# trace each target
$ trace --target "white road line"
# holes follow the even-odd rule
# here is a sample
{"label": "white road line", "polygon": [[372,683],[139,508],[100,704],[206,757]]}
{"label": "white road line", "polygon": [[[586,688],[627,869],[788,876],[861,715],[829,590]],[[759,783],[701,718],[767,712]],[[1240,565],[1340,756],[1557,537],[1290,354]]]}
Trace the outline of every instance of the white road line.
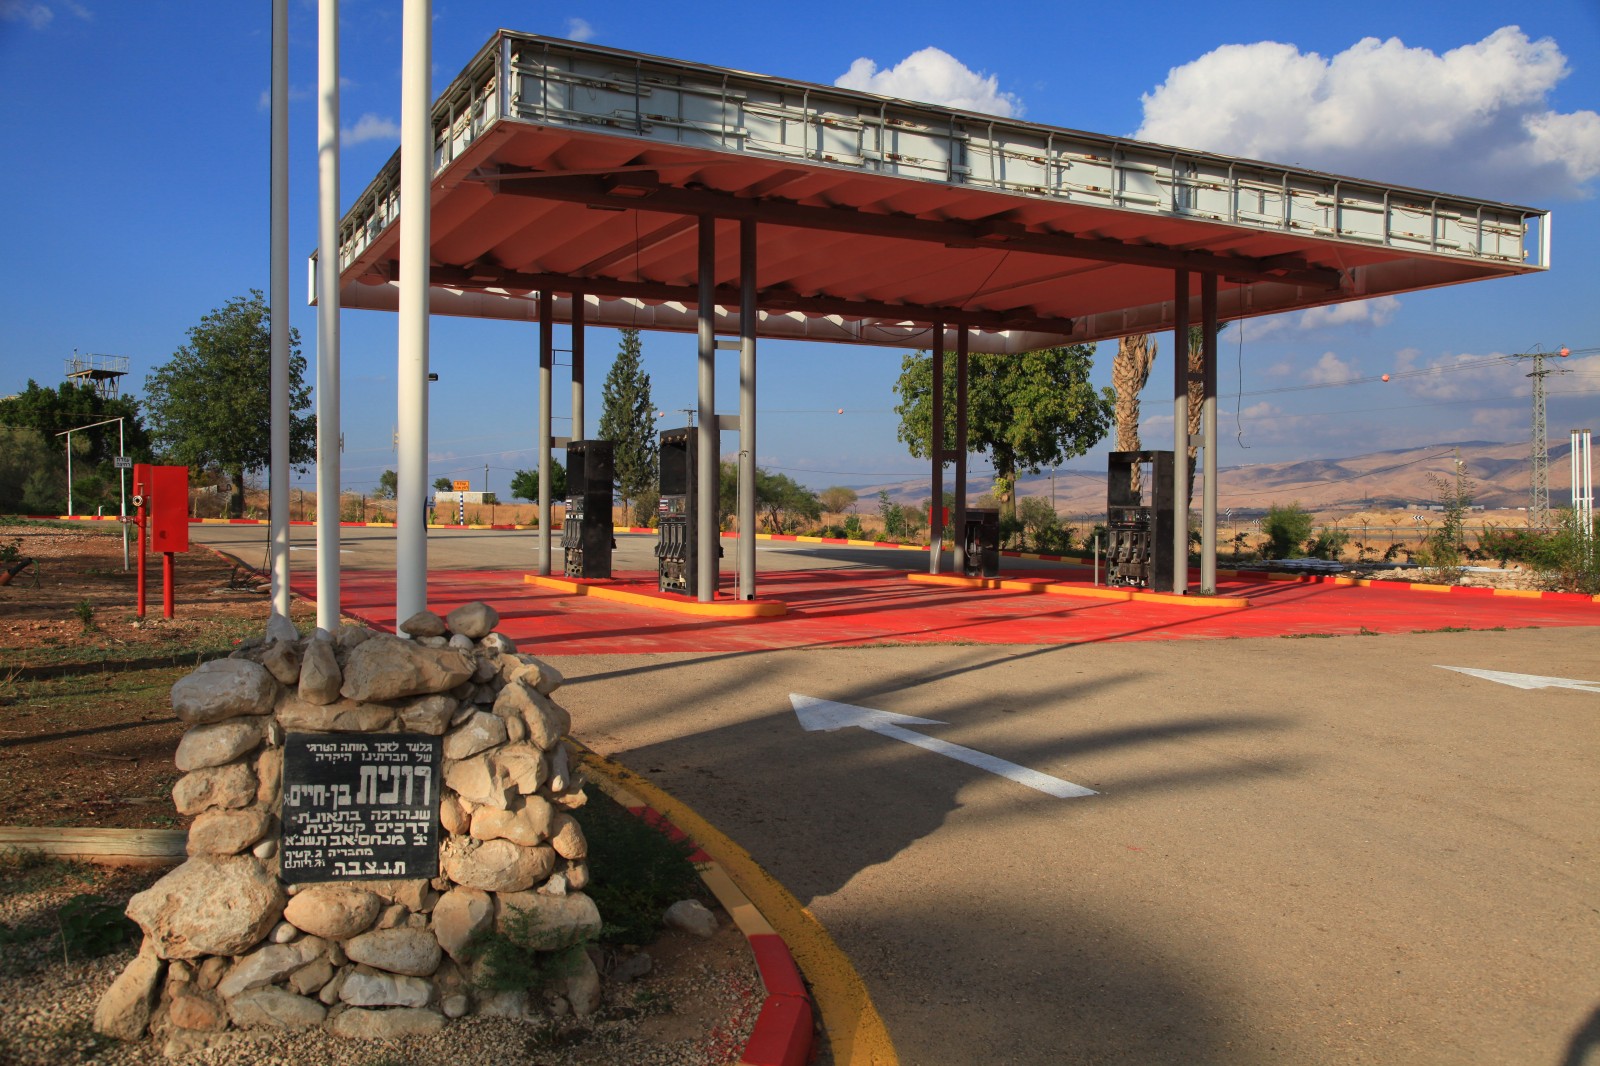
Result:
{"label": "white road line", "polygon": [[1094,790],[1039,772],[976,750],[923,735],[904,728],[908,725],[931,725],[946,724],[939,721],[868,708],[797,694],[790,694],[791,703],[803,728],[809,731],[831,731],[843,728],[857,727],[931,751],[1058,798],[1078,798],[1099,794]]}
{"label": "white road line", "polygon": [[1527,690],[1546,688],[1564,688],[1582,691],[1600,693],[1600,682],[1507,672],[1436,664],[1439,668],[1453,671],[1509,686]]}

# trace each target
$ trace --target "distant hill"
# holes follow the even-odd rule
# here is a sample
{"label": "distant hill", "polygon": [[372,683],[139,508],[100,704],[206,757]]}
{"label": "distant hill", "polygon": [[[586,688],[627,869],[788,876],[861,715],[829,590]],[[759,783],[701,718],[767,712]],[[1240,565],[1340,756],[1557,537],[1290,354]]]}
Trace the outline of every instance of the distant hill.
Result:
{"label": "distant hill", "polygon": [[[1245,515],[1263,512],[1274,504],[1296,503],[1310,511],[1327,511],[1424,507],[1437,503],[1438,493],[1428,477],[1451,478],[1457,448],[1474,491],[1474,502],[1489,509],[1526,508],[1532,484],[1528,444],[1471,441],[1439,443],[1416,448],[1376,452],[1358,456],[1229,467],[1219,470],[1219,505]],[[1019,479],[1018,495],[1054,499],[1057,510],[1066,516],[1104,512],[1106,485],[1105,469],[1092,470],[1077,464],[1057,471],[1053,480],[1048,472]],[[930,495],[926,478],[858,488],[862,510],[869,510],[880,490],[887,490],[895,503],[918,505]],[[1548,480],[1552,508],[1565,506],[1570,495],[1567,440],[1551,440]],[[970,478],[971,493],[980,494],[992,488],[991,478]]]}

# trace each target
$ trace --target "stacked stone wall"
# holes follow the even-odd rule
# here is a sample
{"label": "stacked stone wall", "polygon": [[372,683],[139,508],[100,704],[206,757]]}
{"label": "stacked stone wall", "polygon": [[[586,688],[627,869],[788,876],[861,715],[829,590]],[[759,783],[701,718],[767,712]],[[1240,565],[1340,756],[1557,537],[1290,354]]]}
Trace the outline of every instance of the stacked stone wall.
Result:
{"label": "stacked stone wall", "polygon": [[[477,602],[440,616],[425,610],[400,625],[410,640],[350,624],[303,639],[279,618],[265,637],[182,678],[172,689],[173,710],[187,726],[175,759],[183,775],[172,791],[178,813],[192,816],[187,861],[131,900],[126,912],[145,932],[140,952],[104,996],[94,1019],[97,1031],[134,1040],[149,1032],[179,1039],[235,1028],[322,1026],[343,1037],[384,1038],[430,1032],[467,1013],[591,1012],[599,1000],[599,977],[586,953],[576,950],[561,982],[542,1004],[530,1004],[525,993],[485,993],[473,948],[480,935],[505,926],[515,912],[527,912],[545,950],[563,951],[598,934],[601,916],[583,890],[589,879],[584,836],[572,813],[585,797],[565,740],[571,718],[552,697],[563,681],[559,673],[495,631],[498,614]],[[286,735],[419,734],[440,737],[437,877],[299,882],[281,875]]]}

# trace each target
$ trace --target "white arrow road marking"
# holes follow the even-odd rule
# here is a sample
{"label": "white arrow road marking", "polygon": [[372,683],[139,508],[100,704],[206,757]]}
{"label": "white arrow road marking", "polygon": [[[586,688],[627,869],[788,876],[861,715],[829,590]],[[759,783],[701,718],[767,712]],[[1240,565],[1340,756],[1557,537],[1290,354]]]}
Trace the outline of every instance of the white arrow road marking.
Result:
{"label": "white arrow road marking", "polygon": [[1600,682],[1579,680],[1463,667],[1441,665],[1438,667],[1525,690],[1548,688],[1563,688],[1600,693]]}
{"label": "white arrow road marking", "polygon": [[930,725],[947,724],[940,721],[851,705],[798,694],[790,694],[791,703],[803,728],[809,731],[831,731],[851,727],[859,727],[948,757],[1059,798],[1075,798],[1096,795],[1096,791],[1019,765],[979,751],[926,736],[904,728],[908,725]]}

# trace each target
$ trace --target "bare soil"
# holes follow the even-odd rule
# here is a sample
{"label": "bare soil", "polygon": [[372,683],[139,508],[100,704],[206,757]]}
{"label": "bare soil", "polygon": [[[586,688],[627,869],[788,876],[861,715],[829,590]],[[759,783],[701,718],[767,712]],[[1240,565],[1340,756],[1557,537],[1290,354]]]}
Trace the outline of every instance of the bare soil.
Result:
{"label": "bare soil", "polygon": [[[143,621],[136,612],[137,558],[130,547],[130,569],[124,571],[122,540],[119,528],[33,524],[0,526],[0,548],[10,545],[33,564],[0,588],[0,825],[180,827],[169,794],[177,775],[172,759],[183,729],[170,712],[169,686],[204,659],[225,655],[238,641],[262,631],[269,610],[260,572],[198,545],[174,559],[174,618],[163,618],[161,556],[147,557],[147,609]],[[314,605],[295,600],[290,616],[304,627],[314,619]]]}

